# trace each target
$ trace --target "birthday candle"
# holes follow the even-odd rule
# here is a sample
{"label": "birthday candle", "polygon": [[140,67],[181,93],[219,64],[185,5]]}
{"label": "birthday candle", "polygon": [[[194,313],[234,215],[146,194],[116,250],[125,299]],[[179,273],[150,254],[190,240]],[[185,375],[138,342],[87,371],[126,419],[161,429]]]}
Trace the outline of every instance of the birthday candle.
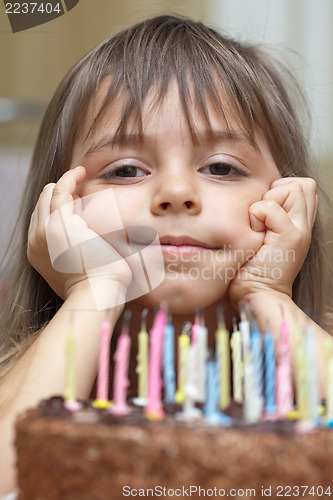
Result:
{"label": "birthday candle", "polygon": [[113,406],[112,406],[110,411],[114,414],[121,415],[127,415],[130,411],[130,410],[127,404],[127,389],[129,385],[128,373],[131,339],[129,335],[129,323],[131,311],[125,311],[122,330],[117,342],[117,348],[114,357],[115,363],[114,388]]}
{"label": "birthday candle", "polygon": [[75,400],[75,378],[74,355],[74,346],[75,340],[74,333],[72,329],[70,329],[67,335],[66,344],[66,386],[64,394],[64,398],[66,401]]}
{"label": "birthday candle", "polygon": [[299,419],[303,420],[307,420],[310,416],[309,412],[308,395],[308,372],[307,359],[302,332],[299,328],[296,331],[297,358],[296,391],[297,410]]}
{"label": "birthday candle", "polygon": [[293,409],[293,396],[292,381],[290,357],[289,336],[288,326],[282,312],[282,320],[280,326],[280,334],[281,336],[278,351],[278,364],[276,370],[276,401],[277,403],[279,416],[283,418],[287,416]]}
{"label": "birthday candle", "polygon": [[226,426],[230,426],[232,423],[232,419],[228,416],[218,410],[219,402],[219,379],[217,363],[215,360],[208,360],[206,364],[207,374],[207,397],[206,402],[204,406],[204,413],[206,418],[206,422],[212,424],[220,424]]}
{"label": "birthday candle", "polygon": [[241,339],[241,334],[237,327],[235,319],[233,321],[233,332],[231,338],[232,359],[233,367],[233,396],[234,400],[238,403],[243,403],[243,388],[242,384],[243,380],[243,364],[242,360]]}
{"label": "birthday candle", "polygon": [[109,399],[109,375],[110,353],[111,327],[110,323],[106,314],[102,325],[100,338],[99,361],[98,365],[97,384],[96,399],[93,404],[93,406],[98,407],[106,407],[110,406]]}
{"label": "birthday candle", "polygon": [[249,410],[251,405],[252,397],[252,379],[251,381],[252,373],[251,363],[250,342],[250,323],[246,317],[245,310],[242,304],[240,304],[240,312],[241,320],[239,323],[239,330],[241,334],[242,347],[243,355],[243,370],[244,382],[244,416],[248,415],[247,419],[251,421],[251,416]]}
{"label": "birthday candle", "polygon": [[270,415],[274,414],[276,410],[275,397],[275,364],[276,366],[274,339],[272,333],[268,330],[265,335],[265,398],[266,402],[265,406],[266,414]]}
{"label": "birthday candle", "polygon": [[250,338],[251,344],[252,357],[253,369],[253,381],[255,396],[255,401],[258,406],[257,410],[261,415],[263,408],[263,361],[262,340],[262,336],[257,327],[256,323],[253,323],[253,327]]}
{"label": "birthday candle", "polygon": [[179,335],[178,340],[178,385],[176,394],[175,398],[176,402],[180,404],[183,403],[185,395],[185,386],[187,374],[187,367],[189,351],[190,343],[190,338],[188,332],[191,327],[191,323],[186,322],[183,327],[181,335]]}
{"label": "birthday candle", "polygon": [[204,320],[202,315],[201,319],[201,323],[198,330],[198,348],[199,354],[198,377],[198,390],[197,401],[204,403],[206,399],[206,368],[207,356],[208,336],[208,332],[206,328],[203,323]]}
{"label": "birthday candle", "polygon": [[134,398],[134,403],[138,405],[146,405],[148,396],[148,358],[149,340],[148,333],[146,330],[146,316],[148,312],[148,309],[144,309],[142,313],[141,320],[141,329],[138,335],[138,349],[136,373],[138,374],[138,398]]}
{"label": "birthday candle", "polygon": [[240,306],[240,310],[241,320],[239,323],[239,329],[241,333],[242,344],[244,354],[246,350],[250,349],[250,323],[248,319],[247,320],[244,307],[241,303]]}
{"label": "birthday candle", "polygon": [[[74,329],[72,324],[67,334],[66,343],[66,385],[64,393],[64,405],[68,410],[73,411],[77,410],[81,407],[80,403],[76,401],[75,380],[75,338]],[[70,321],[73,322],[73,320]]]}
{"label": "birthday candle", "polygon": [[217,360],[218,364],[219,384],[219,405],[221,410],[225,410],[230,404],[230,360],[229,337],[229,333],[226,329],[221,305],[218,309],[218,328],[216,332]]}
{"label": "birthday candle", "polygon": [[165,396],[165,403],[173,403],[175,400],[175,394],[176,390],[175,381],[174,354],[174,328],[169,317],[169,321],[165,328],[164,337],[163,365],[164,384]]}
{"label": "birthday candle", "polygon": [[195,378],[193,378],[193,373],[195,369],[195,347],[192,343],[189,347],[188,352],[186,372],[186,378],[184,390],[184,396],[182,412],[176,414],[177,418],[186,421],[198,419],[200,418],[202,413],[200,409],[193,406],[197,396],[197,389],[195,386]]}
{"label": "birthday candle", "polygon": [[192,390],[195,391],[195,396],[196,401],[199,401],[199,395],[200,379],[202,375],[202,367],[200,351],[200,342],[199,340],[201,332],[201,328],[199,314],[199,312],[196,308],[195,321],[191,329],[191,347],[193,360],[191,364],[192,366],[191,380],[192,386]]}
{"label": "birthday candle", "polygon": [[163,383],[161,375],[163,350],[164,335],[165,327],[167,323],[167,307],[166,303],[162,303],[160,308],[155,317],[153,326],[150,332],[149,368],[148,369],[148,402],[145,408],[146,415],[151,419],[161,419],[164,415],[162,404],[161,391]]}
{"label": "birthday candle", "polygon": [[308,362],[308,382],[309,400],[310,418],[315,422],[318,418],[320,402],[319,395],[318,379],[316,361],[316,350],[313,326],[309,322],[305,329],[305,342],[307,354]]}
{"label": "birthday candle", "polygon": [[242,337],[244,368],[244,418],[247,423],[254,423],[260,420],[261,414],[260,406],[257,395],[254,389],[254,379],[252,355],[250,345],[250,322],[246,317],[244,307],[240,307],[241,320],[239,323],[239,327]]}

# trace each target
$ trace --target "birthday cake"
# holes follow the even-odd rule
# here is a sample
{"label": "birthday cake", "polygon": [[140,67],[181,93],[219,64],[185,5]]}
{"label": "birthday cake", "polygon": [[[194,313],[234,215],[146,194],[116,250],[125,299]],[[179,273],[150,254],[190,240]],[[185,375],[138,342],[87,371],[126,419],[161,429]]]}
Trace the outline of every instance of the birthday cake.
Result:
{"label": "birthday cake", "polygon": [[61,397],[42,402],[39,408],[30,411],[17,425],[18,476],[21,500],[89,500],[122,499],[127,496],[174,496],[198,498],[204,496],[284,496],[288,494],[310,498],[331,495],[333,443],[333,433],[327,429],[319,429],[307,434],[296,433],[293,421],[264,422],[242,426],[235,417],[235,425],[227,428],[193,421],[184,422],[175,417],[173,408],[165,418],[154,422],[145,418],[139,408],[135,409],[127,416],[115,416],[105,410],[96,409],[88,405],[77,412],[65,410]]}
{"label": "birthday cake", "polygon": [[[331,426],[332,400],[330,391],[326,406],[321,413],[313,355],[313,337],[310,330],[301,333],[298,354],[298,367],[294,395],[291,377],[287,324],[282,323],[280,344],[275,354],[272,336],[268,334],[264,338],[243,319],[231,335],[221,323],[216,335],[216,353],[207,357],[205,346],[207,331],[197,320],[191,329],[191,336],[187,335],[188,326],[178,338],[178,373],[173,373],[173,333],[163,311],[158,313],[149,337],[149,353],[146,334],[138,351],[139,397],[129,399],[127,374],[129,349],[128,327],[124,329],[118,340],[116,352],[112,403],[106,400],[105,378],[98,379],[97,400],[81,403],[74,400],[71,391],[65,391],[64,397],[55,397],[40,403],[39,407],[28,411],[17,423],[16,445],[20,500],[100,500],[110,498],[114,500],[137,496],[188,497],[299,496],[310,499],[319,496],[331,496],[333,441]],[[106,373],[104,363],[98,374]],[[106,359],[104,350],[101,359]]]}

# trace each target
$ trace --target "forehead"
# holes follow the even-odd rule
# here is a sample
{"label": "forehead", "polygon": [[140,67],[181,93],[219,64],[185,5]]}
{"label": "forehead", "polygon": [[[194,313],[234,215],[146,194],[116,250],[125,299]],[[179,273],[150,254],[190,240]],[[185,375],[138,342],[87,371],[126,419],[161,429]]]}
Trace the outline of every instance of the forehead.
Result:
{"label": "forehead", "polygon": [[166,91],[162,94],[159,88],[150,89],[137,107],[132,107],[128,113],[126,106],[127,94],[121,90],[116,96],[108,101],[108,82],[104,81],[90,102],[79,136],[79,142],[88,145],[99,139],[101,135],[112,134],[117,142],[122,131],[125,136],[142,133],[142,137],[149,131],[150,136],[166,125],[172,119],[173,130],[177,128],[180,135],[188,140],[189,134],[194,142],[200,141],[200,137],[210,136],[213,138],[215,131],[225,130],[231,135],[241,136],[254,144],[253,138],[244,125],[244,121],[239,117],[231,100],[224,96],[222,87],[219,98],[221,110],[207,93],[205,97],[205,110],[192,85],[187,88],[187,95],[185,99],[180,93],[178,82],[174,79],[169,82]]}

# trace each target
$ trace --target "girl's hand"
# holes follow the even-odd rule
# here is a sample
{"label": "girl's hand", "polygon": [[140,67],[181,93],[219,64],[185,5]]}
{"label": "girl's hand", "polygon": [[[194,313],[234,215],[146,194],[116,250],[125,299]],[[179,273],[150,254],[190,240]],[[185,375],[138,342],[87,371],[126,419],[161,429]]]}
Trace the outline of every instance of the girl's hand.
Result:
{"label": "girl's hand", "polygon": [[[44,278],[58,295],[65,300],[76,288],[89,285],[89,278],[94,280],[94,287],[101,285],[104,289],[99,293],[108,294],[108,286],[119,285],[123,290],[125,295],[133,274],[128,264],[114,248],[88,226],[86,222],[77,213],[77,206],[80,206],[80,200],[75,193],[76,186],[82,182],[85,177],[86,171],[82,166],[66,172],[56,184],[52,183],[45,186],[32,215],[28,237],[28,259],[30,263]],[[54,258],[50,258],[58,249],[60,242],[68,241],[69,254],[63,253],[65,259],[56,265]],[[103,266],[94,273],[94,269],[99,267],[92,260],[98,261],[101,255],[103,259]],[[114,263],[116,260],[117,266],[105,265],[106,262]]]}
{"label": "girl's hand", "polygon": [[240,301],[251,302],[252,298],[260,292],[277,292],[292,296],[292,285],[305,260],[310,245],[312,230],[316,215],[318,199],[316,193],[316,182],[309,178],[296,178],[283,178],[273,182],[270,190],[264,195],[262,200],[251,205],[249,211],[251,228],[255,231],[265,231],[263,244],[256,254],[241,267],[232,281],[228,290],[229,296],[236,309]]}

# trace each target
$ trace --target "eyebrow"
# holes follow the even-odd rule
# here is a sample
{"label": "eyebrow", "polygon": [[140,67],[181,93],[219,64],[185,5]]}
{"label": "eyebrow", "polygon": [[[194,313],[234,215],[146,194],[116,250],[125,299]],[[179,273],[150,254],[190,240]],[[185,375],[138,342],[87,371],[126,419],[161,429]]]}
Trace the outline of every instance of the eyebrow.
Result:
{"label": "eyebrow", "polygon": [[[116,146],[121,147],[131,145],[135,146],[142,145],[147,145],[154,140],[153,136],[149,136],[142,133],[132,133],[119,136],[120,135],[106,135],[92,143],[84,155],[84,159],[104,149]],[[223,141],[230,140],[244,144],[259,152],[259,148],[256,142],[247,135],[238,131],[218,131],[214,130],[211,132],[207,131],[201,132],[195,134],[199,145],[207,143],[214,144]]]}

